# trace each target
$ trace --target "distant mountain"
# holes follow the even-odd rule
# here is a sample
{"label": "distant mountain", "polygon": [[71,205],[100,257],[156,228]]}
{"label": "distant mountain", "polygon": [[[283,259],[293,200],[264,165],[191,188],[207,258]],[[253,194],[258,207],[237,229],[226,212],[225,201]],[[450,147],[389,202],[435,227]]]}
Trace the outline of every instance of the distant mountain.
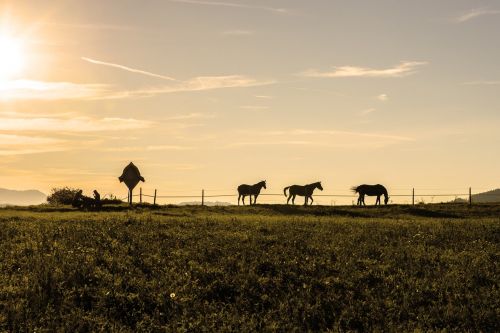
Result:
{"label": "distant mountain", "polygon": [[[217,201],[215,202],[204,202],[204,205],[209,206],[229,206],[233,204],[226,202],[221,202]],[[177,205],[183,206],[188,205],[201,205],[201,202],[199,201],[194,201],[192,202],[182,202]]]}
{"label": "distant mountain", "polygon": [[23,206],[34,205],[38,205],[46,202],[47,195],[37,190],[28,190],[22,191],[12,190],[0,188],[0,206],[12,205]]}
{"label": "distant mountain", "polygon": [[478,203],[499,202],[500,202],[500,189],[496,189],[490,191],[472,195],[472,201]]}

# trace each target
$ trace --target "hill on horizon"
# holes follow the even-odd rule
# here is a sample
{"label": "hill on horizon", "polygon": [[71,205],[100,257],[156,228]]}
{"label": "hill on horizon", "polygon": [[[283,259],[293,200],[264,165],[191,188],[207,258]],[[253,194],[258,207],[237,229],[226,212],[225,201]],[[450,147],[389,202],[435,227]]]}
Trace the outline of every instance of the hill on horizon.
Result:
{"label": "hill on horizon", "polygon": [[500,202],[500,189],[497,189],[489,191],[472,195],[472,200],[473,202],[482,203],[496,202]]}
{"label": "hill on horizon", "polygon": [[38,205],[46,202],[47,198],[47,195],[37,190],[13,190],[2,188],[0,188],[0,206],[5,206],[12,205],[21,206]]}

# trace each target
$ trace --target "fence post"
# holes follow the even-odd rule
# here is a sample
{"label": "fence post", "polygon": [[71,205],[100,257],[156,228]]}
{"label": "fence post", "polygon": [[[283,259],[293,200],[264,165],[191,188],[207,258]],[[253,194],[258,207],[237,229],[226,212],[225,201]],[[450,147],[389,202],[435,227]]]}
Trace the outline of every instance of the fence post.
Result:
{"label": "fence post", "polygon": [[154,205],[156,205],[157,193],[157,189],[155,189],[154,196]]}
{"label": "fence post", "polygon": [[140,204],[142,204],[142,186],[140,189]]}
{"label": "fence post", "polygon": [[204,206],[204,189],[202,189],[202,195],[201,206]]}
{"label": "fence post", "polygon": [[413,187],[412,192],[412,204],[414,207],[415,203],[415,190]]}
{"label": "fence post", "polygon": [[472,206],[472,191],[470,186],[469,189],[469,206]]}

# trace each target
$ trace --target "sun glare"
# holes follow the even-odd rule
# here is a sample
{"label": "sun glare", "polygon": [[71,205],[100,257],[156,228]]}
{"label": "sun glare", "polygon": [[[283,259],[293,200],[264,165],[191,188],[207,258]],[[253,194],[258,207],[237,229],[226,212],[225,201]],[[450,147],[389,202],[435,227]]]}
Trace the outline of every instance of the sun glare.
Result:
{"label": "sun glare", "polygon": [[8,36],[4,36],[0,35],[0,81],[10,79],[19,74],[20,74],[24,67],[25,63],[25,58],[21,40]]}

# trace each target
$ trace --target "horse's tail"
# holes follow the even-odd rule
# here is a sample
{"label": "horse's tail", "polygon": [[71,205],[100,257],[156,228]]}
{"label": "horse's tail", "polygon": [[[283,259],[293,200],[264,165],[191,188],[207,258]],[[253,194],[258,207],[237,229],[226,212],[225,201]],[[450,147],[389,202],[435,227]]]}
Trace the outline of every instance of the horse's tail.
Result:
{"label": "horse's tail", "polygon": [[286,192],[288,188],[289,190],[290,186],[287,187],[285,187],[284,190],[284,195],[287,196],[287,193]]}
{"label": "horse's tail", "polygon": [[352,188],[351,186],[351,191],[355,192],[353,193],[358,193],[358,187],[357,186],[353,186]]}

